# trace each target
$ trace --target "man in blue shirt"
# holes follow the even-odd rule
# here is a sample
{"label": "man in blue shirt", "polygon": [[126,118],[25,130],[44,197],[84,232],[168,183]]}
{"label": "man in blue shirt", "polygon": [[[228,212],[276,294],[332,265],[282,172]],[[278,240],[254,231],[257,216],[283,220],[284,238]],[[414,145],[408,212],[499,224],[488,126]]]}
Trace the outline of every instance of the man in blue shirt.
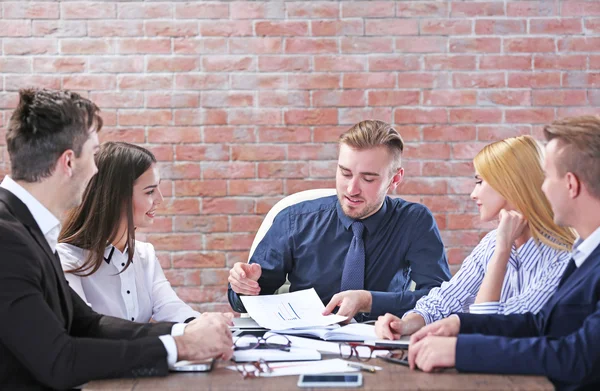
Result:
{"label": "man in blue shirt", "polygon": [[[404,145],[399,133],[384,121],[368,120],[357,124],[341,136],[336,181],[337,195],[304,202],[288,207],[277,215],[271,227],[256,249],[249,263],[236,263],[230,271],[228,297],[232,308],[240,313],[246,311],[238,295],[273,294],[289,278],[291,291],[314,288],[326,307],[325,315],[338,307],[338,314],[351,318],[362,312],[359,320],[374,319],[387,311],[400,315],[413,307],[418,299],[451,277],[437,225],[430,211],[422,205],[388,197],[387,192],[394,190],[401,182],[405,173],[400,163]],[[414,291],[409,290],[411,279],[417,284]]]}

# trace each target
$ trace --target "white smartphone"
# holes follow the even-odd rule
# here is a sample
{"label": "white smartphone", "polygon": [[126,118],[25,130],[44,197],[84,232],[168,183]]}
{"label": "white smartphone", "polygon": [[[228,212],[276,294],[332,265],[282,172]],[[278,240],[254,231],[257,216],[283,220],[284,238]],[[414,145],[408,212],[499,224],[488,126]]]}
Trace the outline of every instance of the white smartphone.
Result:
{"label": "white smartphone", "polygon": [[196,361],[180,361],[175,363],[174,367],[170,369],[170,371],[179,372],[208,372],[212,370],[214,365],[214,359],[206,359],[208,360]]}
{"label": "white smartphone", "polygon": [[358,387],[362,386],[363,382],[362,374],[357,373],[355,374],[333,374],[311,375],[300,375],[298,383],[297,382],[298,387]]}

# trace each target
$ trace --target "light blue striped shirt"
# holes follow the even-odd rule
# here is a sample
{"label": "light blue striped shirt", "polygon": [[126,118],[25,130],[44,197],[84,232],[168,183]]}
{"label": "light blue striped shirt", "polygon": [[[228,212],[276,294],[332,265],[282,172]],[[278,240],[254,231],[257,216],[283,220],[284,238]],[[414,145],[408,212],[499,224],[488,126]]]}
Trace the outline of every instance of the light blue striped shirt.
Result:
{"label": "light blue striped shirt", "polygon": [[412,311],[407,312],[404,316],[413,312],[420,314],[428,324],[446,317],[453,313],[466,312],[485,314],[537,313],[555,291],[571,256],[570,252],[556,249],[542,243],[536,244],[532,237],[518,249],[513,246],[509,260],[499,302],[473,304],[482,283],[487,267],[494,253],[496,241],[496,229],[485,236],[463,263],[459,271],[448,281],[430,291],[428,295],[421,298]]}

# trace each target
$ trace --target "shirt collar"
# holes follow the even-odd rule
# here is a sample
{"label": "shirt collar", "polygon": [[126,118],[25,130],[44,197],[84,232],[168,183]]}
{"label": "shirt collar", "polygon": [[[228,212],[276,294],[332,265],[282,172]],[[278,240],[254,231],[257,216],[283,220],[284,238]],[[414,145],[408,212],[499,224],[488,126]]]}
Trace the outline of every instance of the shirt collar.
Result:
{"label": "shirt collar", "polygon": [[[386,196],[383,203],[381,207],[377,212],[370,216],[365,219],[358,220],[362,222],[369,233],[373,234],[382,222],[386,214],[388,206],[387,205],[390,198]],[[337,210],[339,219],[342,223],[345,228],[349,229],[352,223],[357,220],[352,219],[344,213],[341,205],[338,198],[336,205]]]}
{"label": "shirt collar", "polygon": [[582,240],[579,236],[575,241],[573,245],[573,251],[572,256],[575,263],[577,267],[580,267],[584,262],[591,254],[600,244],[600,226],[586,239]]}
{"label": "shirt collar", "polygon": [[30,193],[11,178],[6,175],[0,186],[14,194],[18,199],[24,203],[32,215],[42,233],[46,239],[53,252],[55,251],[60,231],[60,221],[42,204]]}

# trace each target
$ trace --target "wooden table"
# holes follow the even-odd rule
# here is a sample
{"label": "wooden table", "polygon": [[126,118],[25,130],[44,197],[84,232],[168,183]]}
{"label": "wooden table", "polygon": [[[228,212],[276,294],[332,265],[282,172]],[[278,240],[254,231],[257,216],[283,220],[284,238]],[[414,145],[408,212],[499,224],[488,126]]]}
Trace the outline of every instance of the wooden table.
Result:
{"label": "wooden table", "polygon": [[[389,363],[379,359],[373,359],[368,362],[384,368],[375,374],[363,372],[363,386],[358,389],[367,390],[497,390],[554,390],[553,386],[545,377],[529,376],[512,376],[469,374],[458,373],[454,370],[449,370],[439,373],[428,374],[420,371],[411,371],[406,367],[400,365]],[[301,389],[297,387],[298,376],[288,376],[268,378],[243,379],[237,372],[226,369],[227,363],[220,363],[211,373],[173,373],[166,377],[158,378],[123,379],[95,381],[91,382],[84,386],[84,390],[228,390],[254,390],[267,391]],[[350,390],[348,388],[338,390]]]}

